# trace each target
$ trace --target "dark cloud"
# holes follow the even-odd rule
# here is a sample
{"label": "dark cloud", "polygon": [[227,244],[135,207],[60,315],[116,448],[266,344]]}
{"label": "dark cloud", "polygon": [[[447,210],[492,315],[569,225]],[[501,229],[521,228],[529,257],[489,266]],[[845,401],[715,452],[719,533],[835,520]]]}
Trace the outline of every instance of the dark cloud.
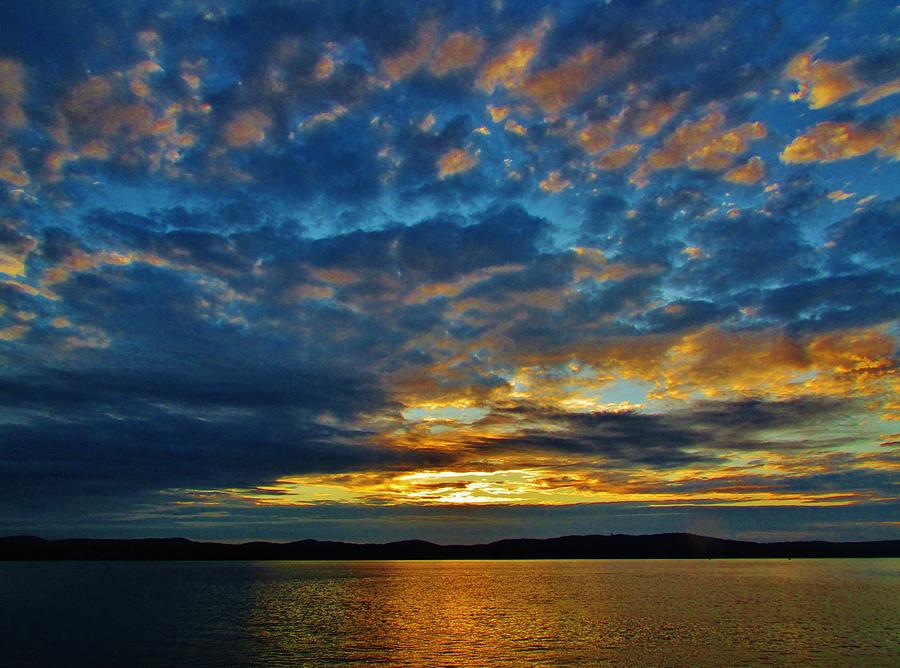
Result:
{"label": "dark cloud", "polygon": [[864,266],[868,263],[876,263],[890,268],[896,272],[898,267],[897,260],[900,255],[900,197],[889,201],[871,205],[860,212],[829,226],[827,233],[833,245],[829,258],[833,265],[840,269]]}
{"label": "dark cloud", "polygon": [[715,463],[726,452],[736,450],[758,451],[763,450],[786,451],[825,450],[845,444],[845,439],[810,438],[805,434],[778,441],[767,439],[766,434],[772,430],[807,429],[813,425],[851,413],[856,403],[826,398],[810,398],[799,400],[766,402],[757,400],[700,402],[689,408],[662,414],[650,414],[633,411],[619,412],[565,413],[526,404],[496,409],[489,420],[513,417],[534,420],[553,427],[549,429],[526,428],[507,437],[496,437],[471,444],[487,454],[512,451],[537,453],[553,451],[569,455],[590,455],[615,466],[636,469],[646,466],[663,469]]}
{"label": "dark cloud", "polygon": [[878,271],[861,274],[830,276],[780,287],[764,292],[761,297],[762,314],[778,321],[791,323],[798,330],[823,330],[876,324],[900,314],[896,275]]}
{"label": "dark cloud", "polygon": [[690,263],[676,279],[701,292],[719,293],[736,291],[751,285],[762,286],[809,278],[816,274],[816,258],[812,248],[807,244],[797,224],[790,219],[745,212],[735,218],[716,217],[693,225],[688,239],[708,255],[707,260]]}

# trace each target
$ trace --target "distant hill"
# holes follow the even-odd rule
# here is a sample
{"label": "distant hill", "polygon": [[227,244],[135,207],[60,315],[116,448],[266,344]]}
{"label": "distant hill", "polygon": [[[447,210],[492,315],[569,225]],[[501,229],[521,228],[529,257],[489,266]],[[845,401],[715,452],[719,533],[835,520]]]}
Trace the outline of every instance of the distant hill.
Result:
{"label": "distant hill", "polygon": [[468,559],[564,559],[729,558],[793,558],[900,557],[900,540],[837,543],[820,541],[761,543],[720,539],[684,533],[668,533],[652,535],[602,535],[570,536],[548,539],[510,539],[475,545],[439,545],[424,541],[405,541],[380,544],[364,544],[308,540],[286,543],[255,542],[234,544],[196,542],[181,538],[119,540],[115,539],[82,539],[48,540],[30,536],[0,537],[0,560],[369,560]]}

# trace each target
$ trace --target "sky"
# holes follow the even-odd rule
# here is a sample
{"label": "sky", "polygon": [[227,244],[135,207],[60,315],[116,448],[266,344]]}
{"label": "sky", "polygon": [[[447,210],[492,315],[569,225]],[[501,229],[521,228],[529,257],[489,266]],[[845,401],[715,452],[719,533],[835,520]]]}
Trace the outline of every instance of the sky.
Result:
{"label": "sky", "polygon": [[507,537],[681,531],[755,540],[900,538],[900,294],[900,7],[880,0],[602,1],[287,2],[18,0],[0,5],[0,533],[66,537],[182,536],[214,540],[295,539],[481,541]]}

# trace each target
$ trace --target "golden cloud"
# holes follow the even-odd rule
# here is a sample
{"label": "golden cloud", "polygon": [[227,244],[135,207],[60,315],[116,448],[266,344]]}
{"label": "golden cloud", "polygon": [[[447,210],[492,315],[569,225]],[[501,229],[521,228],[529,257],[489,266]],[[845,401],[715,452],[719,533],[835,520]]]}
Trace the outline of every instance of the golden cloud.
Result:
{"label": "golden cloud", "polygon": [[521,84],[532,61],[539,52],[544,38],[550,26],[549,21],[544,20],[527,34],[521,35],[512,41],[501,54],[492,59],[483,66],[479,74],[476,85],[491,94],[497,87],[514,88]]}
{"label": "golden cloud", "polygon": [[18,151],[13,148],[9,147],[4,149],[0,153],[0,180],[5,181],[13,186],[22,187],[30,184],[30,177],[24,169]]}
{"label": "golden cloud", "polygon": [[0,59],[0,118],[8,125],[14,127],[21,127],[25,125],[26,121],[23,105],[25,94],[25,74],[23,66],[15,61],[8,59]]}
{"label": "golden cloud", "polygon": [[595,154],[600,152],[608,148],[614,143],[617,131],[621,123],[621,117],[617,116],[605,121],[600,121],[592,123],[579,131],[576,137],[578,142],[588,153]]}
{"label": "golden cloud", "polygon": [[900,77],[884,84],[872,88],[857,100],[856,105],[861,106],[868,105],[886,97],[891,96],[900,92]]}
{"label": "golden cloud", "polygon": [[593,167],[603,170],[614,170],[622,168],[631,162],[641,148],[639,144],[628,144],[607,152],[599,158],[592,162]]}
{"label": "golden cloud", "polygon": [[390,81],[397,81],[406,77],[427,63],[434,52],[437,36],[437,23],[430,21],[422,24],[419,28],[415,42],[411,48],[396,55],[383,60],[381,64],[382,69]]}
{"label": "golden cloud", "polygon": [[828,193],[827,196],[832,202],[838,202],[843,201],[852,197],[856,194],[854,193],[848,193],[842,190],[838,189]]}
{"label": "golden cloud", "polygon": [[120,253],[115,251],[99,251],[90,253],[79,249],[73,249],[57,264],[46,268],[41,278],[42,285],[51,286],[68,281],[72,274],[100,269],[109,266],[125,266],[135,263],[141,263],[153,266],[175,266],[159,256],[151,253],[135,252]]}
{"label": "golden cloud", "polygon": [[438,48],[429,66],[429,70],[436,76],[443,76],[452,71],[473,66],[480,58],[485,48],[485,40],[476,33],[454,32],[448,36]]}
{"label": "golden cloud", "polygon": [[36,238],[19,233],[20,221],[0,220],[0,262],[0,273],[12,276],[25,276],[25,264],[28,256],[37,246]]}
{"label": "golden cloud", "polygon": [[655,135],[672,117],[680,111],[688,97],[687,93],[682,93],[670,99],[653,103],[642,101],[633,123],[635,131],[641,136],[648,137]]}
{"label": "golden cloud", "polygon": [[454,174],[467,171],[478,164],[478,158],[461,148],[456,148],[448,151],[437,160],[438,174],[439,178],[443,179]]}
{"label": "golden cloud", "polygon": [[516,121],[512,119],[507,119],[504,125],[504,129],[508,132],[521,136],[527,136],[527,129],[522,125]]}
{"label": "golden cloud", "polygon": [[879,328],[845,330],[804,338],[793,337],[775,330],[752,332],[727,332],[717,327],[708,327],[683,337],[668,353],[660,366],[662,376],[657,396],[686,399],[695,391],[712,398],[738,395],[783,398],[817,395],[849,397],[884,394],[886,383],[896,382],[896,363],[892,358],[895,340]]}
{"label": "golden cloud", "polygon": [[521,86],[521,92],[533,100],[544,112],[555,113],[562,110],[580,97],[587,90],[599,82],[601,78],[621,68],[626,62],[624,57],[604,59],[602,55],[603,51],[601,45],[589,45],[557,66],[545,69],[535,73],[528,77]]}
{"label": "golden cloud", "polygon": [[333,74],[335,67],[334,60],[330,54],[324,54],[319,60],[314,67],[313,73],[316,80],[324,80],[329,78]]}
{"label": "golden cloud", "polygon": [[786,163],[831,162],[860,156],[876,150],[881,157],[900,158],[900,116],[893,116],[878,128],[867,128],[851,123],[821,122],[806,133],[795,138],[780,154],[781,160]]}
{"label": "golden cloud", "polygon": [[271,118],[265,113],[258,109],[250,109],[241,112],[236,115],[225,125],[224,132],[225,141],[231,146],[240,148],[253,144],[260,144],[265,140],[267,132],[272,124]]}
{"label": "golden cloud", "polygon": [[[166,102],[154,98],[149,87],[134,86],[136,79],[127,80],[116,73],[111,76],[93,76],[75,86],[58,106],[55,123],[49,130],[49,134],[59,145],[59,149],[50,153],[44,163],[52,179],[58,179],[66,164],[82,159],[113,160],[131,166],[143,164],[153,170],[164,169],[167,176],[177,176],[177,169],[173,166],[182,159],[182,150],[193,145],[196,139],[192,133],[178,131],[178,118],[185,110],[203,116],[209,113],[209,106],[189,102],[187,110],[183,104]],[[130,76],[142,76],[155,70],[156,62],[144,61],[132,68]],[[129,97],[138,101],[124,102]]]}
{"label": "golden cloud", "polygon": [[763,160],[759,156],[754,156],[745,163],[735,167],[726,172],[723,179],[729,182],[743,184],[752,184],[757,182],[763,177],[765,172]]}
{"label": "golden cloud", "polygon": [[507,117],[511,110],[510,106],[500,106],[488,105],[487,108],[493,122],[496,123],[503,121]]}
{"label": "golden cloud", "polygon": [[556,194],[572,186],[571,180],[562,177],[560,171],[556,170],[552,170],[546,178],[541,180],[539,184],[541,189],[551,193]]}
{"label": "golden cloud", "polygon": [[403,300],[404,304],[414,304],[423,303],[437,297],[444,297],[451,298],[457,296],[467,289],[494,276],[509,273],[513,273],[521,270],[524,266],[516,264],[503,264],[489,267],[465,274],[452,281],[420,284],[405,296]]}
{"label": "golden cloud", "polygon": [[719,110],[714,110],[696,122],[684,122],[671,134],[665,140],[662,147],[650,153],[646,161],[637,169],[631,181],[639,185],[644,185],[650,172],[665,169],[670,169],[683,165],[693,170],[707,170],[720,171],[730,167],[737,156],[749,150],[748,142],[765,137],[767,133],[765,126],[759,122],[748,122],[727,130],[723,129],[725,117]]}
{"label": "golden cloud", "polygon": [[814,59],[810,53],[800,53],[791,60],[785,70],[785,76],[798,82],[799,90],[790,96],[793,101],[807,99],[811,109],[819,109],[830,105],[849,94],[860,89],[863,84],[852,74],[852,60],[839,63]]}
{"label": "golden cloud", "polygon": [[25,336],[30,331],[31,327],[27,325],[17,324],[0,329],[0,340],[5,341],[14,341],[19,340]]}

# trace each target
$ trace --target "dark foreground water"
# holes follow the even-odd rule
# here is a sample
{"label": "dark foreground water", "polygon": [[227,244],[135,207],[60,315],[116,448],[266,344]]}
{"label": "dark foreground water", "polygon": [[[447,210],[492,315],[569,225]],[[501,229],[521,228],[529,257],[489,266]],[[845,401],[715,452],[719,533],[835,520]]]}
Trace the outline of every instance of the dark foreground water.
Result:
{"label": "dark foreground water", "polygon": [[900,559],[875,560],[550,561],[125,563],[119,562],[0,563],[0,665],[101,666],[279,666],[384,664],[393,666],[582,665],[639,666],[900,666]]}

